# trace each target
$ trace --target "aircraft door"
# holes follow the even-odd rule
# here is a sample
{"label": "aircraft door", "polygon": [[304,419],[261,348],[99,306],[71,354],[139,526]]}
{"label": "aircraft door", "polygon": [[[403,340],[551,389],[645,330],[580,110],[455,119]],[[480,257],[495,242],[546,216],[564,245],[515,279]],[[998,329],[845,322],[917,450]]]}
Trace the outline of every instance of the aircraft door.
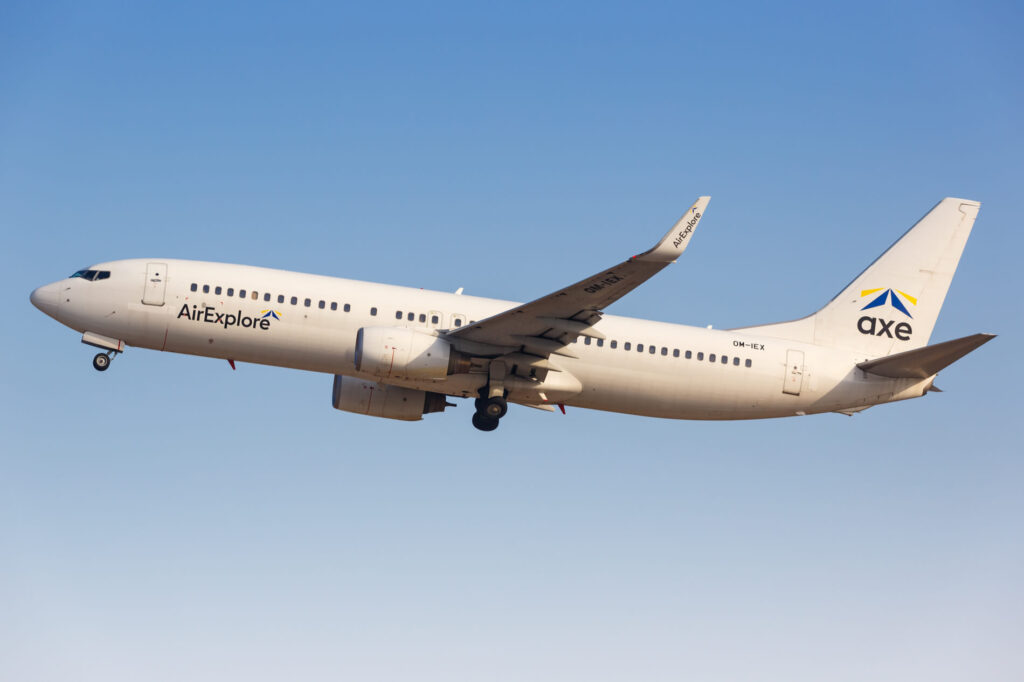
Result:
{"label": "aircraft door", "polygon": [[167,268],[166,264],[160,263],[148,263],[146,271],[146,276],[142,301],[145,305],[163,306],[165,301],[165,293],[167,273]]}
{"label": "aircraft door", "polygon": [[788,350],[786,363],[783,393],[794,395],[800,395],[802,387],[804,368],[804,352],[795,350]]}

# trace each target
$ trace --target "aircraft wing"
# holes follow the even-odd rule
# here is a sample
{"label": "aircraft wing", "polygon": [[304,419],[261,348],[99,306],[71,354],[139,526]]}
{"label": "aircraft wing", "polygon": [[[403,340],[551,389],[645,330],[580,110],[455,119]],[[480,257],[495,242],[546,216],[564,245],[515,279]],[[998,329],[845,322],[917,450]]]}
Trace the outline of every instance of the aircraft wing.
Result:
{"label": "aircraft wing", "polygon": [[580,335],[604,338],[593,326],[600,320],[602,310],[639,286],[678,258],[686,249],[711,197],[701,196],[654,247],[615,266],[548,295],[448,333],[453,340],[462,339],[496,346],[521,348],[523,352],[544,357],[553,354],[571,355],[562,349]]}

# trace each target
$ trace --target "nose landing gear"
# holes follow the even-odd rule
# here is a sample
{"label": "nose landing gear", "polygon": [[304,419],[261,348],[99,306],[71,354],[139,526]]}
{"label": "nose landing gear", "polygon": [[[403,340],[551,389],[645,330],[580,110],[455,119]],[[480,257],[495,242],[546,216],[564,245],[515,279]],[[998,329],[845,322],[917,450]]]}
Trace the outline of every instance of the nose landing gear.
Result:
{"label": "nose landing gear", "polygon": [[125,346],[124,341],[107,337],[91,332],[83,332],[82,343],[101,349],[101,352],[94,356],[93,361],[93,367],[98,371],[106,371],[109,367],[114,356],[124,350]]}
{"label": "nose landing gear", "polygon": [[94,356],[92,364],[97,371],[104,371],[108,369],[112,361],[114,351],[110,351],[106,353],[99,353]]}

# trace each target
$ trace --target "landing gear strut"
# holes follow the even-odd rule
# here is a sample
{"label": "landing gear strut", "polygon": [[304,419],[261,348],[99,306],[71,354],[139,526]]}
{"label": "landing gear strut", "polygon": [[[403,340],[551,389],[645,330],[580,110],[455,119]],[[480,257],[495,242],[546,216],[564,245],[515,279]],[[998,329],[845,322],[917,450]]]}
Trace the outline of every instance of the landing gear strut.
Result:
{"label": "landing gear strut", "polygon": [[112,361],[113,351],[110,351],[106,353],[99,353],[94,356],[92,364],[97,371],[104,371],[108,369]]}

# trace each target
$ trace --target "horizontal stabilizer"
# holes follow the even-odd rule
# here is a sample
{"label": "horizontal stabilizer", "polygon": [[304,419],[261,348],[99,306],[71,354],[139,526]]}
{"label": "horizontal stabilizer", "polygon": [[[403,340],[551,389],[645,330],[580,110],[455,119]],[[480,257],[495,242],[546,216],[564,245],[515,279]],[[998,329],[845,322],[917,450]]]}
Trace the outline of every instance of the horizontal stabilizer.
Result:
{"label": "horizontal stabilizer", "polygon": [[982,345],[994,338],[994,334],[979,333],[973,335],[867,361],[857,364],[860,369],[873,374],[890,378],[928,378]]}

